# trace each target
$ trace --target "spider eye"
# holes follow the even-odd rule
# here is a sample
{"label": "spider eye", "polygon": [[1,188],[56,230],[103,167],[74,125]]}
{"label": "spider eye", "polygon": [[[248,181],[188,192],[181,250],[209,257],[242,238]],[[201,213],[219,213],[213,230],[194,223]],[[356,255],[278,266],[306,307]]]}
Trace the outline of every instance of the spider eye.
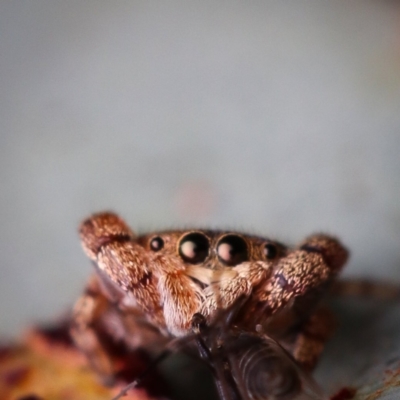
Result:
{"label": "spider eye", "polygon": [[271,243],[268,243],[264,245],[264,247],[263,252],[266,259],[268,260],[272,260],[276,258],[278,254],[278,249],[276,245]]}
{"label": "spider eye", "polygon": [[182,238],[179,245],[179,253],[181,257],[184,261],[192,264],[196,264],[200,263],[204,261],[208,255],[209,249],[209,243],[207,238],[203,234],[199,233],[189,233]]}
{"label": "spider eye", "polygon": [[227,235],[220,240],[217,247],[217,253],[219,258],[223,263],[227,265],[232,266],[236,265],[248,259],[248,254],[247,245],[244,239],[238,236],[234,235]]}
{"label": "spider eye", "polygon": [[156,251],[157,251],[161,250],[164,246],[164,241],[161,237],[157,236],[158,237],[155,237],[151,240],[150,245],[151,250]]}

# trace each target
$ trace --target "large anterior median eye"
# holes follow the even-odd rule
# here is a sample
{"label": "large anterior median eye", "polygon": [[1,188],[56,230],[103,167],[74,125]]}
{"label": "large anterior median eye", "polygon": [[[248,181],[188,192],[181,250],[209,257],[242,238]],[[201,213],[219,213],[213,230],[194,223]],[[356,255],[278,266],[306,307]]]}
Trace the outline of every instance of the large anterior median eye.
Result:
{"label": "large anterior median eye", "polygon": [[186,235],[182,238],[179,244],[179,253],[183,260],[188,263],[195,264],[201,263],[205,260],[208,255],[209,251],[209,243],[207,237],[200,233],[194,232]]}
{"label": "large anterior median eye", "polygon": [[238,236],[234,235],[227,235],[222,238],[219,242],[217,248],[217,253],[219,258],[223,263],[227,265],[232,266],[236,265],[248,259],[247,245],[244,239]]}

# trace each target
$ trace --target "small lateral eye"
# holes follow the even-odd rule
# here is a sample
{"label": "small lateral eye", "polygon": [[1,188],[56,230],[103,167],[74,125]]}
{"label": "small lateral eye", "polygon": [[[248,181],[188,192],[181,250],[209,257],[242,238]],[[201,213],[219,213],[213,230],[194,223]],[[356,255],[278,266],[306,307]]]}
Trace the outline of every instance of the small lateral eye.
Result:
{"label": "small lateral eye", "polygon": [[233,266],[239,264],[244,261],[248,260],[248,254],[247,245],[244,239],[239,236],[233,235],[227,235],[220,240],[217,247],[217,253],[220,260],[225,264],[229,266]]}
{"label": "small lateral eye", "polygon": [[164,241],[161,237],[157,236],[157,237],[152,238],[150,242],[150,246],[151,250],[156,251],[157,251],[161,250],[164,246]]}
{"label": "small lateral eye", "polygon": [[271,260],[275,259],[277,257],[278,253],[278,249],[276,245],[272,243],[268,243],[264,245],[264,247],[263,252],[266,259]]}
{"label": "small lateral eye", "polygon": [[209,243],[207,237],[200,233],[194,232],[186,235],[182,238],[179,244],[179,253],[182,259],[186,262],[192,264],[196,264],[200,263],[204,261],[208,255],[209,251]]}

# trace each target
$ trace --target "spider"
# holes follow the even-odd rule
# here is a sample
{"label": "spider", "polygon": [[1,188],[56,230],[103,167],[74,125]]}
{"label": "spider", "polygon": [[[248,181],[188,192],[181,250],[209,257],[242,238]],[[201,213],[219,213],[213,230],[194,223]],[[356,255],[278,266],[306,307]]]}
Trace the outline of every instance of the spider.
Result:
{"label": "spider", "polygon": [[103,336],[122,342],[130,349],[145,348],[153,352],[160,352],[164,349],[196,349],[199,356],[209,364],[213,372],[219,395],[222,400],[262,400],[324,399],[309,376],[334,328],[332,316],[320,303],[330,289],[347,260],[348,252],[338,239],[324,234],[311,235],[293,249],[273,240],[231,231],[195,229],[166,231],[137,236],[119,216],[109,211],[92,215],[81,223],[79,231],[84,250],[94,265],[95,273],[91,276],[84,292],[74,307],[71,334],[76,344],[86,355],[91,365],[104,382],[111,383],[115,377],[115,367]]}

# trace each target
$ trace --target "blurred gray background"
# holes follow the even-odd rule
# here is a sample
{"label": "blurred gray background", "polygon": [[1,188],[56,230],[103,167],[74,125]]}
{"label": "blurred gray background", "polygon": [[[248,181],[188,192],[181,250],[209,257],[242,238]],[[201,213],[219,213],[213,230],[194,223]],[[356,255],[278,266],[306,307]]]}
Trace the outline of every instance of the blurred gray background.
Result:
{"label": "blurred gray background", "polygon": [[193,225],[242,229],[294,243],[313,231],[326,231],[340,236],[353,252],[346,274],[400,281],[400,3],[392,1],[314,1],[196,2],[98,1],[72,2],[53,1],[0,2],[0,335],[10,335],[35,320],[50,320],[72,305],[92,268],[81,250],[76,231],[80,219],[97,210],[112,209],[121,214],[138,231]]}

